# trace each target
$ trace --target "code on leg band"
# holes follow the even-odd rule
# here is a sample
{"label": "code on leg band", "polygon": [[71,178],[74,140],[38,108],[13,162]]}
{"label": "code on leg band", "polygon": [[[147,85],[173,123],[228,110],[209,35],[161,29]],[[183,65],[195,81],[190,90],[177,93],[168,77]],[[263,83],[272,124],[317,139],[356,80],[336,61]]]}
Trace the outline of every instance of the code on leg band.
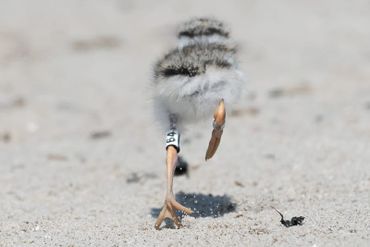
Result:
{"label": "code on leg band", "polygon": [[174,146],[177,150],[177,152],[180,152],[180,135],[176,129],[170,129],[166,134],[166,149],[170,146]]}

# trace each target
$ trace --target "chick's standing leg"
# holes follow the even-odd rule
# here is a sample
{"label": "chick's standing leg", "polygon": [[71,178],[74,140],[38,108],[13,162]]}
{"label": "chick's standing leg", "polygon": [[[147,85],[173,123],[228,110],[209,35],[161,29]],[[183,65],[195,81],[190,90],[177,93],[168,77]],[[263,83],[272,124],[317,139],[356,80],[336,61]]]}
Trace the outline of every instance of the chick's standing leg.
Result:
{"label": "chick's standing leg", "polygon": [[155,228],[158,230],[160,226],[166,217],[167,218],[172,219],[176,226],[179,228],[182,226],[180,220],[176,214],[176,210],[180,210],[187,214],[192,214],[192,211],[188,208],[185,207],[176,201],[175,197],[173,193],[173,180],[174,172],[176,165],[177,158],[177,154],[179,150],[178,144],[179,140],[178,139],[178,135],[176,129],[171,129],[167,134],[167,156],[166,160],[167,172],[167,189],[164,206],[161,211],[155,224]]}

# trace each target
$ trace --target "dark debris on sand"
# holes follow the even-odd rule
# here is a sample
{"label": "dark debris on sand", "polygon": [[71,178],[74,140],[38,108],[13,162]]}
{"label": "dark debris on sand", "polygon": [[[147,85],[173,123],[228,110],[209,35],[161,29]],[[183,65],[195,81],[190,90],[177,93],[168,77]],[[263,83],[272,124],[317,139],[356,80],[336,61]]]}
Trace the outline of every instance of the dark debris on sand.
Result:
{"label": "dark debris on sand", "polygon": [[277,208],[272,207],[281,217],[280,223],[287,227],[287,228],[292,226],[303,225],[303,220],[304,222],[305,217],[301,216],[296,217],[296,216],[291,218],[291,220],[284,220],[284,217],[282,213],[276,209]]}

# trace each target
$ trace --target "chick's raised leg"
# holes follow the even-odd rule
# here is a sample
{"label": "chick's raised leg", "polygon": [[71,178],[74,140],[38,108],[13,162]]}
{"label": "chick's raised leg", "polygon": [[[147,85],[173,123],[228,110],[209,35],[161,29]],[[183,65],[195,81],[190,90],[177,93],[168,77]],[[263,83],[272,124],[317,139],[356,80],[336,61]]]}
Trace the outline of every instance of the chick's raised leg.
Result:
{"label": "chick's raised leg", "polygon": [[221,99],[218,106],[215,111],[214,114],[214,118],[212,135],[206,152],[205,160],[207,160],[213,157],[213,156],[216,152],[221,140],[221,137],[223,133],[223,129],[225,124],[226,118],[226,113],[224,101],[225,100]]}

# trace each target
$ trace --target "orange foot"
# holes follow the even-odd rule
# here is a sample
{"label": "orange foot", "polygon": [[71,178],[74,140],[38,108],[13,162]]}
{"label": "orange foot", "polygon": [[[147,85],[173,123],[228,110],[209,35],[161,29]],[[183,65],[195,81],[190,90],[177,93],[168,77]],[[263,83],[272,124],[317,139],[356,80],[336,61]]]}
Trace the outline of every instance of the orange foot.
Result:
{"label": "orange foot", "polygon": [[191,214],[194,213],[190,209],[185,207],[176,201],[173,195],[169,195],[166,199],[163,207],[161,211],[155,224],[155,227],[158,231],[164,219],[168,218],[172,220],[178,228],[182,227],[182,225],[179,218],[176,214],[176,210],[178,210],[182,211],[187,214]]}

